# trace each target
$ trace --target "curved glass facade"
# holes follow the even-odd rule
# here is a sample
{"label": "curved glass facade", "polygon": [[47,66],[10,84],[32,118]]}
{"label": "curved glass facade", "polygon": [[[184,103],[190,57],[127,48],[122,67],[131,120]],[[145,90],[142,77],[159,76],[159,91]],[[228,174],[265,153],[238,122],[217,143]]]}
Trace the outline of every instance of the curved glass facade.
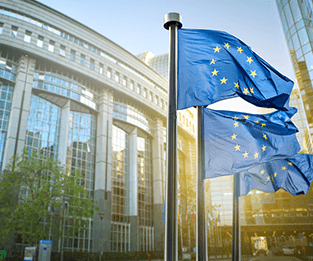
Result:
{"label": "curved glass facade", "polygon": [[0,139],[0,167],[2,167],[2,161],[6,138],[8,125],[9,118],[10,114],[11,106],[13,91],[13,85],[9,84],[1,84],[0,87],[0,134],[1,132]]}
{"label": "curved glass facade", "polygon": [[151,121],[147,115],[143,112],[130,105],[129,105],[124,102],[120,100],[116,100],[114,101],[113,114],[114,119],[118,119],[129,123],[140,128],[149,133],[151,133],[150,127],[150,123]]}
{"label": "curved glass facade", "polygon": [[49,157],[53,157],[55,158],[59,151],[60,120],[61,115],[61,111],[59,107],[35,95],[32,95],[30,109],[27,124],[26,136],[26,140],[25,147],[27,147],[30,153],[33,149],[38,151],[41,150],[45,151]]}
{"label": "curved glass facade", "polygon": [[37,72],[34,73],[33,88],[42,89],[51,92],[67,97],[80,102],[90,107],[96,111],[95,95],[86,89],[83,85],[78,82],[71,79],[65,76],[53,73],[35,71]]}
{"label": "curved glass facade", "polygon": [[81,179],[81,185],[85,187],[88,192],[88,197],[93,198],[94,187],[95,165],[95,158],[96,136],[96,116],[94,115],[70,111],[69,126],[67,146],[67,159],[66,163],[68,175],[79,169],[81,174],[83,175],[83,179]]}

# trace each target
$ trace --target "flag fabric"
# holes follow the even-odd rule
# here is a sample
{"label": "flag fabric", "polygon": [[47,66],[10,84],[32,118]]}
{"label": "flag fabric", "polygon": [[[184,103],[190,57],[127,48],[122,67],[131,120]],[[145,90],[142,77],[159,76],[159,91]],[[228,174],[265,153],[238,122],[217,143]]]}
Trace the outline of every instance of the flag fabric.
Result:
{"label": "flag fabric", "polygon": [[163,203],[162,214],[161,219],[164,224],[165,222],[165,200]]}
{"label": "flag fabric", "polygon": [[275,192],[281,188],[283,189],[292,195],[299,195],[307,193],[313,180],[313,155],[305,154],[296,154],[295,156],[282,160],[277,160],[265,163],[241,173],[237,173],[239,176],[237,180],[239,184],[236,184],[235,196],[238,197],[248,194],[250,190],[257,189],[266,192],[272,193]]}
{"label": "flag fabric", "polygon": [[210,30],[186,29],[178,29],[178,100],[177,109],[183,109],[195,106],[206,106],[221,100],[236,97],[241,97],[247,101],[257,106],[285,110],[289,108],[289,99],[293,86],[293,82],[288,78],[280,73],[255,53],[247,45],[237,38],[225,32]]}
{"label": "flag fabric", "polygon": [[230,175],[244,171],[257,165],[266,162],[279,159],[283,159],[295,155],[300,149],[296,136],[297,128],[291,121],[291,117],[296,113],[297,109],[292,107],[288,112],[278,111],[262,115],[242,113],[241,112],[223,111],[214,110],[203,108],[203,117],[204,161],[205,163],[204,178],[212,178],[226,175]]}

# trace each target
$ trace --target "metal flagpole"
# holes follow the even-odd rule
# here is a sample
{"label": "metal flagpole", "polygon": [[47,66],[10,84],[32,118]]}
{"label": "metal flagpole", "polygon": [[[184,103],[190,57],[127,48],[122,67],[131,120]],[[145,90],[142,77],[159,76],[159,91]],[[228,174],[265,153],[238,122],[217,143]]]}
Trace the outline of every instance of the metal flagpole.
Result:
{"label": "metal flagpole", "polygon": [[164,261],[176,261],[178,258],[178,249],[177,244],[178,240],[177,236],[177,30],[182,27],[182,24],[180,14],[176,13],[169,13],[164,16],[163,25],[165,29],[169,30],[170,39],[169,46],[170,44],[169,53],[169,95],[168,110],[167,133],[167,185],[165,217],[165,238]]}
{"label": "metal flagpole", "polygon": [[240,188],[237,188],[238,185],[239,187],[239,182],[238,177],[239,179],[239,174],[235,174],[233,177],[233,226],[232,245],[232,261],[239,261],[240,259],[240,249],[239,251],[240,245],[240,238],[239,219],[239,199],[240,198],[236,197],[236,190]]}
{"label": "metal flagpole", "polygon": [[197,163],[198,161],[197,170],[197,245],[196,243],[197,249],[197,261],[202,261],[207,259],[207,242],[206,244],[207,239],[206,226],[205,197],[205,181],[203,178],[204,165],[203,162],[204,157],[203,142],[203,126],[202,121],[203,113],[203,109],[200,105],[198,108],[197,106],[198,114],[198,123],[197,127],[198,131],[197,136]]}

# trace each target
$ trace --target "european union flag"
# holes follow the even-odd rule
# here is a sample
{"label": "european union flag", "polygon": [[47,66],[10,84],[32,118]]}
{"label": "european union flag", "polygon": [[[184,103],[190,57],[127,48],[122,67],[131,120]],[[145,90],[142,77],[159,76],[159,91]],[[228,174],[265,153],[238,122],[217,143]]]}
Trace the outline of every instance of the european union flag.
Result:
{"label": "european union flag", "polygon": [[163,203],[162,214],[161,218],[163,223],[165,223],[165,200]]}
{"label": "european union flag", "polygon": [[183,109],[195,106],[206,106],[221,100],[240,96],[247,101],[257,106],[285,110],[289,109],[288,100],[293,87],[293,82],[289,79],[280,73],[255,53],[247,45],[237,38],[225,32],[210,30],[178,29],[178,109]]}
{"label": "european union flag", "polygon": [[288,112],[280,111],[276,111],[268,114],[260,115],[228,111],[220,111],[203,108],[203,126],[204,148],[204,159],[205,165],[204,178],[212,178],[226,175],[230,175],[244,171],[257,165],[266,162],[279,159],[283,159],[295,155],[300,149],[296,136],[297,128],[291,121],[291,117],[296,113],[297,109],[292,107]]}
{"label": "european union flag", "polygon": [[265,163],[241,173],[237,173],[239,182],[236,186],[235,196],[237,197],[247,195],[251,190],[255,189],[271,193],[275,192],[281,188],[293,195],[299,195],[307,193],[313,180],[313,155],[305,154],[298,154],[285,160],[277,160]]}

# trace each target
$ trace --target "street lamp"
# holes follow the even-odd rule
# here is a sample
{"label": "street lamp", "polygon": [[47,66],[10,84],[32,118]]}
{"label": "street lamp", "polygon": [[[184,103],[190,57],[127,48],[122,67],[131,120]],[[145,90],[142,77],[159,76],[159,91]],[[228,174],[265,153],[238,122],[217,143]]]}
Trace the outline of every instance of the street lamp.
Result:
{"label": "street lamp", "polygon": [[104,212],[99,212],[100,220],[101,218],[100,225],[100,234],[99,245],[100,243],[99,249],[100,253],[99,254],[99,261],[101,261],[102,249],[102,243],[101,245],[102,237],[102,220],[104,216]]}
{"label": "street lamp", "polygon": [[[69,204],[66,200],[64,203],[64,211],[63,226],[63,234],[61,242],[62,242],[61,257],[61,261],[63,261],[64,244],[64,241],[65,227],[66,211],[67,205],[69,205]],[[64,197],[64,199],[69,199],[65,197]]]}

